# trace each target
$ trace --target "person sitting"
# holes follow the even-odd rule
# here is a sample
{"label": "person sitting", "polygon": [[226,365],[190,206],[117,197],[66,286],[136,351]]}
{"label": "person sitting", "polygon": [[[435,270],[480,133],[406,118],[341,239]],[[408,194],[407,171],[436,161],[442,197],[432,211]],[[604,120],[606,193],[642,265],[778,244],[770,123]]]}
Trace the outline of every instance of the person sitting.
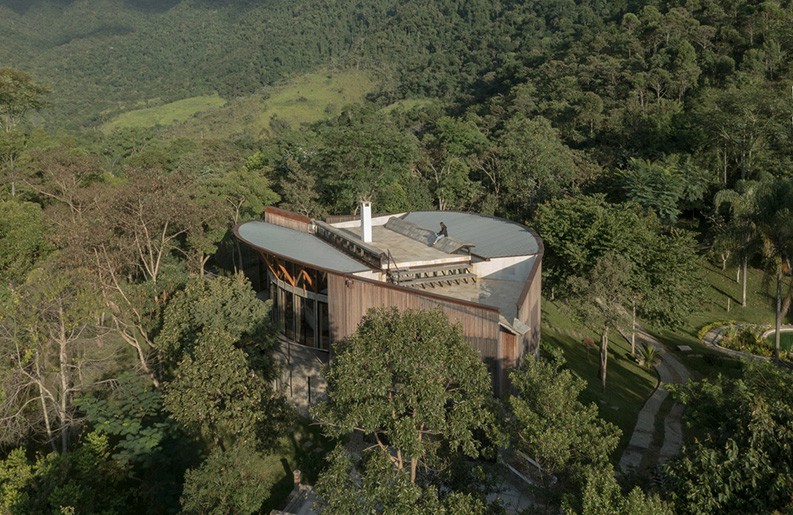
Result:
{"label": "person sitting", "polygon": [[440,230],[437,234],[436,232],[436,237],[432,244],[433,245],[442,238],[444,237],[448,237],[448,235],[447,226],[443,223],[445,222],[440,222]]}

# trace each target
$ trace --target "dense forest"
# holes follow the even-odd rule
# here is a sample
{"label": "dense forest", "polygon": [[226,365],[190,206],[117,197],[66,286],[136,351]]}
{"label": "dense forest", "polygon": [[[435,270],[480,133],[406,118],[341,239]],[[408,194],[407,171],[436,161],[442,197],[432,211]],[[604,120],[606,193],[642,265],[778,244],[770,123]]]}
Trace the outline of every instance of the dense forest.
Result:
{"label": "dense forest", "polygon": [[[575,513],[701,513],[786,511],[793,507],[793,404],[786,392],[791,348],[743,343],[772,361],[759,364],[714,360],[696,369],[695,381],[673,389],[674,398],[686,406],[687,441],[679,457],[648,477],[615,477],[613,464],[621,432],[591,400],[612,396],[605,370],[583,378],[548,339],[543,360],[531,360],[512,376],[514,391],[506,400],[492,402],[480,368],[455,330],[432,314],[372,313],[345,349],[330,378],[332,395],[364,395],[344,389],[371,345],[400,345],[378,330],[382,324],[416,324],[429,334],[449,337],[435,353],[450,384],[463,384],[476,410],[444,419],[425,443],[417,443],[392,420],[359,420],[330,403],[314,411],[314,425],[296,414],[274,386],[276,328],[240,270],[249,257],[230,234],[235,223],[256,218],[272,204],[313,217],[352,213],[364,196],[382,213],[421,209],[472,211],[515,220],[536,229],[545,241],[544,300],[572,330],[609,337],[629,314],[663,334],[697,333],[713,292],[706,269],[739,277],[740,291],[731,318],[786,323],[793,293],[793,2],[786,0],[601,1],[597,0],[284,1],[132,0],[0,0],[0,513],[252,513],[280,507],[291,485],[282,462],[302,469],[331,512],[498,512],[487,468],[506,447],[524,450],[558,478],[556,486],[531,492],[545,509]],[[273,89],[311,73],[331,74],[363,70],[376,85],[362,103],[324,108],[310,124],[295,125],[272,115],[267,134],[240,131],[219,138],[195,116],[191,126],[102,127],[123,113],[205,95],[218,95],[230,104],[269,97]],[[327,452],[363,424],[380,446],[358,462],[342,446]],[[397,455],[415,460],[414,468],[391,465]],[[433,399],[445,407],[461,400]]]}

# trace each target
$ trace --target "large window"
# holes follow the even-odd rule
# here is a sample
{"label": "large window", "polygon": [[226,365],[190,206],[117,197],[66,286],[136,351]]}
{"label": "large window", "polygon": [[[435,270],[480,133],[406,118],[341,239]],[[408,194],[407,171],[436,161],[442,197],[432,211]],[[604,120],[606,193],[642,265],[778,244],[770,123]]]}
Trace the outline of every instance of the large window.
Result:
{"label": "large window", "polygon": [[327,297],[327,273],[305,267],[270,255],[263,255],[268,271],[268,279],[270,283],[270,296],[273,301],[273,318],[280,325],[283,335],[296,343],[329,351],[330,343]]}

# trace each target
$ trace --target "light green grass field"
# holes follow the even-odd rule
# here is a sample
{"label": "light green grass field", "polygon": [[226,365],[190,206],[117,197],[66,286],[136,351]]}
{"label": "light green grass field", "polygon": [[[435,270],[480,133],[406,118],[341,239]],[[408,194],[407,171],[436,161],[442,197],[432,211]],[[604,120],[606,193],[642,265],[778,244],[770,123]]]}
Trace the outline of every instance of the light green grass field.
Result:
{"label": "light green grass field", "polygon": [[262,94],[233,99],[222,107],[199,113],[187,120],[169,127],[165,135],[169,137],[226,139],[245,134],[264,139],[271,137],[279,127],[296,128],[338,115],[345,106],[363,102],[367,94],[375,90],[377,83],[368,72],[357,70],[330,72],[324,70],[299,76],[268,89]]}
{"label": "light green grass field", "polygon": [[138,109],[124,113],[102,126],[104,133],[120,128],[130,128],[163,126],[187,120],[196,114],[223,106],[227,102],[217,94],[209,96],[200,96],[184,99],[158,106]]}
{"label": "light green grass field", "polygon": [[338,73],[318,72],[297,77],[286,84],[273,90],[270,96],[264,103],[265,109],[259,116],[260,127],[269,129],[270,121],[274,116],[294,127],[311,123],[340,114],[342,108],[347,105],[362,102],[367,94],[375,89],[376,84],[369,73],[359,70],[350,70]]}

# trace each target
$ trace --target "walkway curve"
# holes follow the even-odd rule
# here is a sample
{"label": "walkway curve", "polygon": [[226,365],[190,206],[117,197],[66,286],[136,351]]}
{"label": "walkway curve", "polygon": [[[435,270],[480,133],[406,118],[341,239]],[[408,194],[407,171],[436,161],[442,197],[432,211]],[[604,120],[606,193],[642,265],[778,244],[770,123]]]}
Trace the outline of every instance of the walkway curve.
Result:
{"label": "walkway curve", "polygon": [[[728,325],[712,327],[704,336],[702,342],[708,347],[724,354],[737,358],[760,360],[769,361],[771,357],[767,357],[731,349],[721,346],[718,342],[722,339],[722,334]],[[783,323],[780,327],[780,333],[793,331],[793,325]],[[776,329],[772,328],[761,334],[764,340],[769,334],[773,334]]]}
{"label": "walkway curve", "polygon": [[[681,384],[687,382],[690,377],[690,373],[683,364],[668,351],[665,346],[644,330],[638,329],[637,334],[637,341],[646,345],[652,345],[663,352],[660,363],[656,368],[660,379],[658,385],[639,412],[638,419],[629,443],[622,455],[619,464],[620,470],[624,473],[630,473],[638,470],[644,457],[652,443],[655,432],[655,422],[661,405],[668,395],[668,391],[664,388],[664,384]],[[682,418],[683,406],[676,402],[664,419],[664,439],[659,453],[658,464],[663,463],[679,453],[682,443]]]}

